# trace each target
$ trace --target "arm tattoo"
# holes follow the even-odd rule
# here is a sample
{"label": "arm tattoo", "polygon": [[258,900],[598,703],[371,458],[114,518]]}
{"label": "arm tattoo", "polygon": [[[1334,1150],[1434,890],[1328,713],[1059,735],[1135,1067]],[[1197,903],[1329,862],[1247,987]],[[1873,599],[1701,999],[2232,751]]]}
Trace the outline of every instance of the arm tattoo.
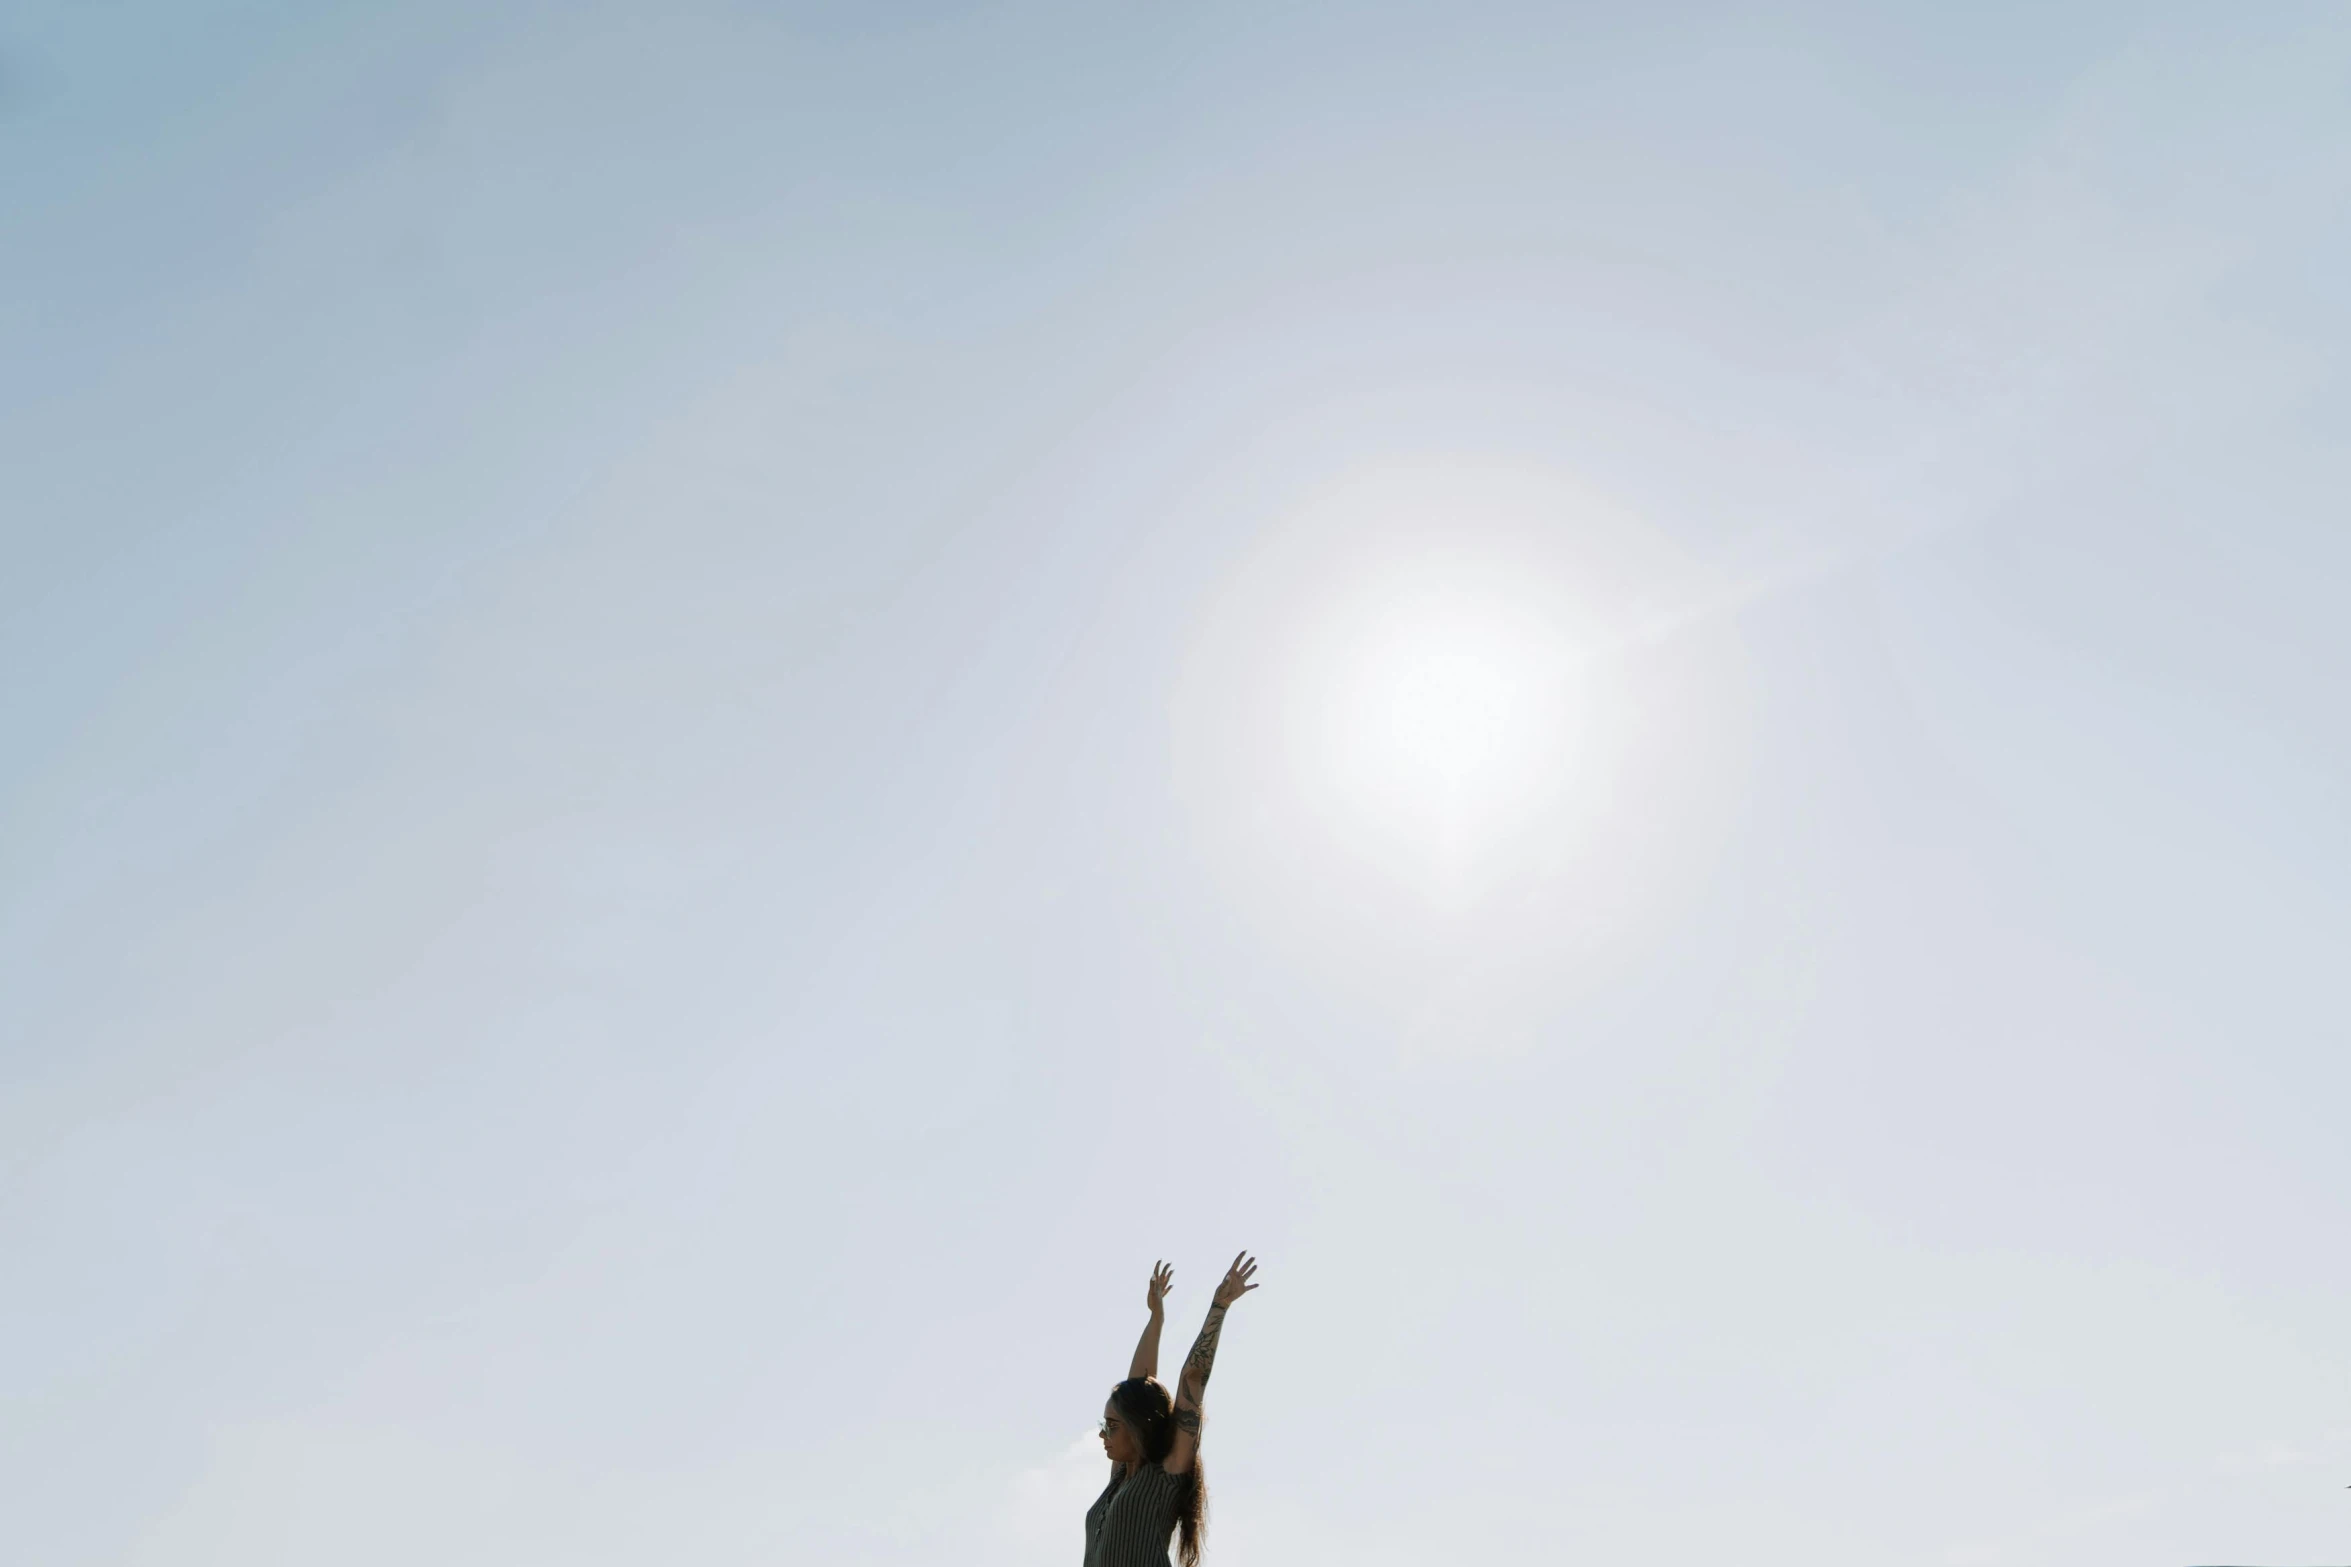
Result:
{"label": "arm tattoo", "polygon": [[1174,1412],[1174,1421],[1179,1429],[1189,1433],[1197,1439],[1201,1429],[1202,1417],[1200,1411],[1195,1408],[1179,1406]]}
{"label": "arm tattoo", "polygon": [[1191,1384],[1195,1399],[1203,1391],[1211,1371],[1226,1310],[1221,1304],[1211,1308],[1185,1363],[1183,1379]]}

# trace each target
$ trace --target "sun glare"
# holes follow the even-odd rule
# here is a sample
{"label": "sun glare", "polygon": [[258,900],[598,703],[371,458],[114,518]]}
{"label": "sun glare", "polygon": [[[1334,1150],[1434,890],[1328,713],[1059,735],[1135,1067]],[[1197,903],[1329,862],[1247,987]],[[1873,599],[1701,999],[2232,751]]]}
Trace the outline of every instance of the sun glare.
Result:
{"label": "sun glare", "polygon": [[1645,525],[1566,478],[1539,466],[1435,459],[1367,465],[1306,495],[1269,527],[1207,605],[1175,699],[1177,789],[1228,873],[1304,919],[1377,922],[1498,907],[1637,837],[1600,829],[1623,775],[1628,722],[1619,664],[1608,653],[1611,609],[1670,584],[1676,560]]}
{"label": "sun glare", "polygon": [[1640,605],[1694,601],[1709,581],[1662,532],[1568,477],[1541,465],[1438,458],[1368,464],[1283,503],[1207,600],[1170,701],[1171,782],[1203,867],[1268,947],[1393,1008],[1414,1040],[1497,1040],[1520,1026],[1519,1001],[1556,992],[1570,969],[1589,978],[1638,947],[1651,921],[1710,859],[1739,776],[1731,664],[1695,642],[1670,661],[1628,657],[1618,630]]}
{"label": "sun glare", "polygon": [[1446,581],[1441,570],[1425,567],[1359,585],[1334,610],[1301,666],[1294,697],[1296,760],[1309,786],[1358,835],[1454,861],[1507,830],[1541,802],[1570,760],[1573,670],[1558,627],[1532,598],[1495,582]]}
{"label": "sun glare", "polygon": [[1514,668],[1507,649],[1491,646],[1476,625],[1417,628],[1367,658],[1357,698],[1366,764],[1417,777],[1433,787],[1456,794],[1502,760],[1528,707],[1525,671]]}

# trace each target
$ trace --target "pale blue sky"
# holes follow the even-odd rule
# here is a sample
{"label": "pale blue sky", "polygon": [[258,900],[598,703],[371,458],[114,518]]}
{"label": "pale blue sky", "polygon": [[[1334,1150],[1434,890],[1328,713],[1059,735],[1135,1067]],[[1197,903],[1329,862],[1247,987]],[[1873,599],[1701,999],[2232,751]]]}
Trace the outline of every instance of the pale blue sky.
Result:
{"label": "pale blue sky", "polygon": [[[0,1504],[12,1563],[160,1566],[1073,1563],[1099,1463],[1082,1440],[1130,1347],[1150,1261],[1174,1260],[1179,1343],[1234,1247],[1263,1255],[1212,1394],[1213,1561],[1991,1564],[2345,1560],[2351,1544],[2347,779],[2351,29],[2324,7],[417,4],[29,4],[0,21]],[[1334,729],[1400,582],[1437,574],[1480,614],[1572,647],[1576,717],[1520,748],[1509,807],[1443,835]]]}

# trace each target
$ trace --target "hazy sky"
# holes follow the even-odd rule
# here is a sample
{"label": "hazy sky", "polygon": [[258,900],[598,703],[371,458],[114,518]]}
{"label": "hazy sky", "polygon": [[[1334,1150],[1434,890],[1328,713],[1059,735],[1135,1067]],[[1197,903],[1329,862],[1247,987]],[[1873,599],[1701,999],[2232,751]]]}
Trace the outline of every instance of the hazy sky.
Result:
{"label": "hazy sky", "polygon": [[163,1567],[1076,1564],[1102,1393],[1125,1368],[1152,1259],[1175,1262],[1171,1364],[1235,1247],[1265,1261],[1224,1339],[1206,1444],[1216,1565],[1575,1561],[1967,1567],[2351,1560],[2351,1063],[2343,954],[2351,933],[2351,514],[2351,29],[2339,7],[795,4],[31,4],[0,11],[0,1500],[12,1565]]}

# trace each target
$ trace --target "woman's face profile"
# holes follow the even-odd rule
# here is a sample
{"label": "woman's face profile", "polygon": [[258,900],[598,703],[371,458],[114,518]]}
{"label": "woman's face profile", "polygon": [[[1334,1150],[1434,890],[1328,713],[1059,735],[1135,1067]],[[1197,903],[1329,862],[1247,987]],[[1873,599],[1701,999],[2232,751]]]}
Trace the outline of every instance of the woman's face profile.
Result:
{"label": "woman's face profile", "polygon": [[1106,1454],[1113,1463],[1130,1464],[1136,1455],[1133,1434],[1112,1403],[1105,1403],[1100,1434]]}

